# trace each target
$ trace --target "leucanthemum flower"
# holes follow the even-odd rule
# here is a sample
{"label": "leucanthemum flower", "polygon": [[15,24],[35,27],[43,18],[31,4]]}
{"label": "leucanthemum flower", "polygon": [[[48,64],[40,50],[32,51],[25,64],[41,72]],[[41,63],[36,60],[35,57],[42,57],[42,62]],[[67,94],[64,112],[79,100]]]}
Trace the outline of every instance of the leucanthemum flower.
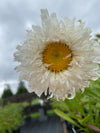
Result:
{"label": "leucanthemum flower", "polygon": [[52,13],[50,16],[46,8],[46,10],[41,10],[41,14],[42,26],[32,26],[32,30],[28,31],[27,32],[27,38],[25,42],[24,42],[22,46],[18,45],[17,47],[17,51],[15,54],[15,60],[21,63],[20,65],[16,67],[16,71],[20,71],[20,79],[28,81],[29,85],[29,91],[31,92],[35,92],[39,97],[43,92],[47,93],[47,89],[49,86],[49,89],[50,93],[58,99],[73,98],[74,98],[75,94],[75,91],[80,89],[82,90],[89,85],[89,79],[95,79],[99,77],[98,70],[98,63],[100,63],[99,45],[94,42],[94,41],[89,38],[91,38],[90,34],[91,32],[90,28],[86,27],[84,27],[84,23],[81,23],[83,22],[79,20],[79,22],[75,20],[76,19],[71,20],[67,18],[62,18],[62,20],[58,20],[55,13]]}

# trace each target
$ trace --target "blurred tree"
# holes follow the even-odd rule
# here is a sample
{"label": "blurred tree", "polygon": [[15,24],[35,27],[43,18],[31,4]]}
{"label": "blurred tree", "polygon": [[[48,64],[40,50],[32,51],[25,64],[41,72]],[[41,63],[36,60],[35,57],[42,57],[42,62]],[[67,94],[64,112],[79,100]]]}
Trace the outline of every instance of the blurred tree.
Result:
{"label": "blurred tree", "polygon": [[22,81],[20,81],[18,85],[17,91],[16,94],[19,94],[28,92],[26,87],[25,86],[24,82]]}
{"label": "blurred tree", "polygon": [[3,94],[2,93],[2,98],[6,98],[12,96],[13,94],[11,90],[11,88],[9,84],[5,84],[5,88]]}

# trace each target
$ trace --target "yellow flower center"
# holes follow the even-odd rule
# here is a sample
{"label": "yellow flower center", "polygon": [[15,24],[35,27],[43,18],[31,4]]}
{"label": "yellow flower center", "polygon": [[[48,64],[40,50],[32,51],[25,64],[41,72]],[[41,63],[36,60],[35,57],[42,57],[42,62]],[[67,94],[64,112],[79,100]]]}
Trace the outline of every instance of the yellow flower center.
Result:
{"label": "yellow flower center", "polygon": [[56,73],[67,69],[70,62],[71,62],[72,58],[71,51],[67,45],[66,44],[66,43],[60,41],[58,42],[50,42],[47,44],[46,45],[46,46],[42,54],[43,56],[43,57],[42,61],[45,66],[47,69]]}

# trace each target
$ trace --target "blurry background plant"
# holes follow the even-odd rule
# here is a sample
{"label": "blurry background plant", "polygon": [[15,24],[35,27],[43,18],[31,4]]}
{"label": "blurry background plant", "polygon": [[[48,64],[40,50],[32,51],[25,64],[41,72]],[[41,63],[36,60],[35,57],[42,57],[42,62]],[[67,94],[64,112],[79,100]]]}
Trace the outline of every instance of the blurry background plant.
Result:
{"label": "blurry background plant", "polygon": [[[1,97],[0,104],[0,133],[6,133],[7,129],[9,133],[13,132],[12,131],[17,129],[18,127],[22,122],[24,118],[22,114],[23,114],[23,108],[28,105],[30,104],[26,102],[20,103],[22,104],[13,103],[9,103],[5,106],[3,106],[2,101],[4,98],[8,98],[14,95],[11,90],[11,88],[9,84],[5,84],[5,88],[3,93]],[[26,87],[25,86],[23,81],[20,81],[18,85],[18,86],[17,90],[16,95],[23,93],[26,93],[27,91]]]}
{"label": "blurry background plant", "polygon": [[0,106],[0,133],[6,133],[7,129],[9,133],[13,133],[12,132],[13,129],[17,129],[19,125],[23,120],[22,113],[22,108],[23,110],[22,106],[19,105],[21,104],[17,104],[13,103],[15,104],[9,104],[3,107],[4,106]]}
{"label": "blurry background plant", "polygon": [[[27,89],[25,85],[24,81],[19,81],[17,89],[17,91],[14,95],[12,92],[9,84],[5,85],[5,89],[3,93],[1,98],[0,99],[0,133],[9,133],[7,132],[12,133],[13,131],[13,133],[17,132],[20,133],[20,126],[22,125],[24,121],[26,121],[27,118],[30,118],[31,119],[40,117],[40,112],[37,110],[42,106],[44,106],[40,104],[41,102],[41,100],[34,94],[33,93],[33,97],[32,99],[32,95],[28,94],[30,93],[27,93]],[[48,111],[47,112],[48,115],[54,114],[53,110],[50,110]],[[25,99],[24,95],[30,95],[31,97],[26,99]],[[18,101],[19,99],[20,97],[20,101]],[[6,101],[4,104],[4,100]],[[11,103],[9,102],[13,102],[13,103]],[[18,102],[16,103],[14,103],[14,102]],[[17,98],[18,95],[18,100]],[[19,130],[16,129],[18,129],[19,127]],[[11,98],[11,101],[10,100]]]}

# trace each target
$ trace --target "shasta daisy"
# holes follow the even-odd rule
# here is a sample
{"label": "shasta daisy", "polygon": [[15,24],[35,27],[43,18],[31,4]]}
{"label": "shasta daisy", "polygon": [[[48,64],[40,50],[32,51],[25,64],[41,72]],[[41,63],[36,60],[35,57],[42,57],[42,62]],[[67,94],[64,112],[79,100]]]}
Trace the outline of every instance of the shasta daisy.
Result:
{"label": "shasta daisy", "polygon": [[82,91],[85,87],[89,85],[89,79],[95,79],[99,77],[98,70],[98,63],[100,63],[100,56],[99,45],[94,42],[91,38],[90,34],[91,32],[90,28],[84,26],[84,23],[76,21],[75,19],[71,20],[67,18],[63,18],[60,20],[58,20],[55,13],[49,14],[46,8],[45,10],[41,10],[41,14],[42,26],[32,26],[32,30],[28,31],[27,32],[27,36],[26,41],[24,41],[23,45],[18,45],[17,47],[17,51],[14,56],[16,61],[20,62],[20,65],[16,67],[16,71],[20,71],[20,79],[22,79],[28,81],[29,87],[30,92],[35,92],[39,97],[43,92],[47,93],[47,89],[49,86],[49,89],[50,93],[58,99],[73,98],[75,95],[75,91],[81,89]]}

